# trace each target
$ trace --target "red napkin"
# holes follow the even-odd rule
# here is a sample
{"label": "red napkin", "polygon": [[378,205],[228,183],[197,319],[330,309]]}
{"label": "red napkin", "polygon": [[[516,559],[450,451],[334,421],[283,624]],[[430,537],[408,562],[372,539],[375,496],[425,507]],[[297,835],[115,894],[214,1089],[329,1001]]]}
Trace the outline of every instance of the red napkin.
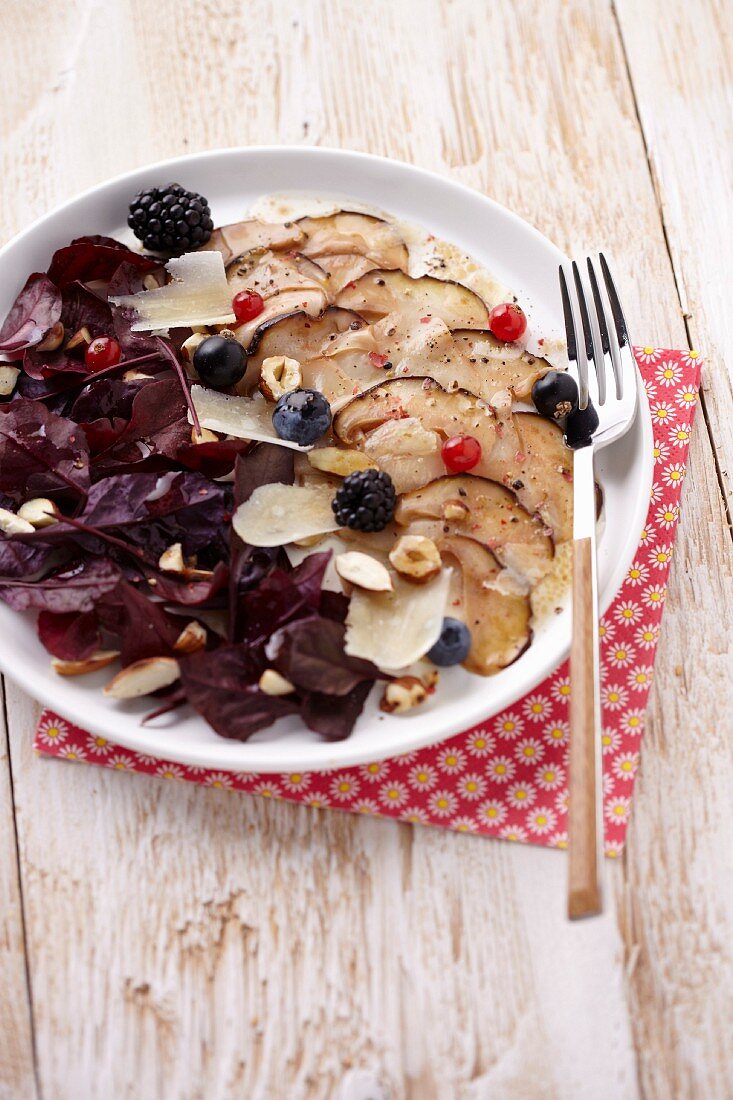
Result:
{"label": "red napkin", "polygon": [[[504,712],[437,745],[375,763],[334,772],[267,775],[208,771],[140,755],[82,730],[49,711],[44,711],[37,727],[34,747],[42,754],[124,770],[331,808],[560,848],[566,846],[569,675],[567,661],[546,680]],[[699,387],[700,361],[697,354],[643,347],[634,351],[648,394],[654,429],[654,475],[649,512],[636,557],[601,626],[601,645],[605,839],[607,856],[618,856],[625,837],[664,602],[692,422]]]}

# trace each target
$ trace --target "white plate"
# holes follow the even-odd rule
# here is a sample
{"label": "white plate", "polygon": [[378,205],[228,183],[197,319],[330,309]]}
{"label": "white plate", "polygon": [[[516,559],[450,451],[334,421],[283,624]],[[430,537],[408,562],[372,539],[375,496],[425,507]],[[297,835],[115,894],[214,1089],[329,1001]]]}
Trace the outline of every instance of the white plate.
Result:
{"label": "white plate", "polygon": [[[556,270],[564,257],[555,246],[516,215],[482,195],[456,183],[402,163],[356,153],[328,149],[274,147],[218,151],[166,161],[114,179],[83,194],[38,221],[0,251],[0,318],[4,316],[29,272],[46,269],[53,251],[78,235],[99,233],[118,237],[126,232],[124,221],[129,200],[140,188],[175,180],[208,196],[216,225],[237,220],[258,197],[270,192],[297,190],[355,200],[380,207],[461,247],[515,292],[529,314],[531,330],[552,338],[563,335]],[[0,666],[27,691],[67,718],[132,750],[189,764],[224,770],[274,772],[321,770],[371,761],[422,747],[482,721],[510,705],[545,678],[568,654],[570,625],[568,608],[537,631],[533,643],[519,661],[488,680],[457,669],[442,677],[439,691],[428,706],[401,718],[380,715],[375,690],[351,738],[328,745],[294,720],[282,721],[245,744],[220,738],[196,714],[173,714],[153,728],[140,725],[147,703],[121,704],[105,700],[100,690],[108,674],[64,680],[50,670],[49,657],[36,638],[33,616],[17,614],[0,601]],[[644,398],[632,432],[599,454],[598,475],[604,491],[605,523],[600,548],[600,600],[604,610],[612,600],[634,556],[647,511],[652,467],[651,422]]]}

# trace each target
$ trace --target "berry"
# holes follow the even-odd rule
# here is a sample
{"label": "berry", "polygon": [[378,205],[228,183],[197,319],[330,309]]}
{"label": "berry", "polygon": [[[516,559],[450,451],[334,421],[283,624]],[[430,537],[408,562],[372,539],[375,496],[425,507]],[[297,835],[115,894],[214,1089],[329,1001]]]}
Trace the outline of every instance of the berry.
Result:
{"label": "berry", "polygon": [[396,503],[396,493],[391,477],[385,472],[371,468],[347,475],[332,501],[332,507],[339,525],[366,532],[374,532],[382,530],[393,519]]}
{"label": "berry", "polygon": [[589,445],[592,440],[592,435],[599,426],[599,416],[590,399],[585,410],[581,410],[577,408],[568,415],[565,426],[565,441],[568,447],[576,449]]}
{"label": "berry", "polygon": [[440,637],[428,652],[427,657],[435,664],[442,667],[446,667],[459,664],[465,660],[471,648],[472,640],[469,628],[461,621],[451,617],[444,617]]}
{"label": "berry", "polygon": [[121,346],[115,339],[105,336],[94,338],[85,349],[85,364],[90,372],[95,373],[115,365],[120,362],[122,354]]}
{"label": "berry", "polygon": [[527,326],[527,319],[522,309],[516,303],[503,303],[494,307],[489,313],[489,326],[491,331],[496,338],[504,342],[516,341],[525,333]]}
{"label": "berry", "polygon": [[238,322],[245,323],[254,319],[264,310],[264,301],[259,293],[251,291],[242,291],[234,296],[232,303],[233,311]]}
{"label": "berry", "polygon": [[453,473],[461,473],[469,471],[477,465],[481,458],[482,451],[480,443],[472,436],[457,435],[446,440],[442,445],[441,454],[445,466]]}
{"label": "berry", "polygon": [[539,413],[543,416],[558,421],[562,420],[578,407],[578,389],[574,378],[566,372],[560,372],[552,370],[536,381],[532,389],[532,400]]}
{"label": "berry", "polygon": [[331,423],[331,410],[328,401],[320,391],[314,389],[302,388],[284,393],[277,402],[272,417],[273,426],[279,438],[304,446],[309,446],[316,442],[328,429]]}
{"label": "berry", "polygon": [[193,358],[193,365],[202,381],[216,389],[226,389],[238,383],[244,375],[246,367],[246,357],[244,349],[236,340],[218,335],[208,336],[196,349]]}
{"label": "berry", "polygon": [[162,188],[149,188],[138,193],[130,205],[127,223],[146,249],[176,255],[195,249],[203,245],[210,239],[213,228],[210,207],[205,197],[185,189],[179,184],[172,183]]}

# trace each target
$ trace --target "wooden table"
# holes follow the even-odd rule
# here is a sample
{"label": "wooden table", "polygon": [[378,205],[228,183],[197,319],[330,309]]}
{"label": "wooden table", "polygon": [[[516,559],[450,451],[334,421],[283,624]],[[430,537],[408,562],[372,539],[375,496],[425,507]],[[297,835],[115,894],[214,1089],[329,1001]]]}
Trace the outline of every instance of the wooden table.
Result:
{"label": "wooden table", "polygon": [[565,859],[558,854],[41,760],[30,749],[38,705],[5,683],[6,736],[0,740],[0,1096],[14,1100],[365,1099],[500,1098],[722,1098],[731,1096],[733,786],[730,627],[733,617],[730,509],[733,487],[733,401],[731,382],[733,231],[731,216],[732,144],[731,9],[726,0],[364,0],[121,0],[5,0],[0,9],[3,240],[76,191],[148,161],[216,146],[274,143],[324,144],[391,155],[443,173],[490,194],[535,224],[568,253],[603,247],[611,254],[638,342],[700,349],[707,361],[629,842],[624,858],[610,868],[610,903],[603,919],[569,927],[564,918]]}

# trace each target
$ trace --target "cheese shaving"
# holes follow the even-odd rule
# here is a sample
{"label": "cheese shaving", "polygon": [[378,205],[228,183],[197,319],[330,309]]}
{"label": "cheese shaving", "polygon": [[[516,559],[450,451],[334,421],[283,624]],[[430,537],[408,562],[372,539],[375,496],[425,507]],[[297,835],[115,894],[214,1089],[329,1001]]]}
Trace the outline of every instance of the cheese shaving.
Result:
{"label": "cheese shaving", "polygon": [[111,297],[110,301],[115,305],[135,309],[139,318],[132,326],[132,331],[151,331],[170,328],[233,323],[236,319],[232,309],[232,295],[227,280],[221,253],[214,251],[192,252],[170,260],[164,265],[173,280],[164,286],[130,295]]}

